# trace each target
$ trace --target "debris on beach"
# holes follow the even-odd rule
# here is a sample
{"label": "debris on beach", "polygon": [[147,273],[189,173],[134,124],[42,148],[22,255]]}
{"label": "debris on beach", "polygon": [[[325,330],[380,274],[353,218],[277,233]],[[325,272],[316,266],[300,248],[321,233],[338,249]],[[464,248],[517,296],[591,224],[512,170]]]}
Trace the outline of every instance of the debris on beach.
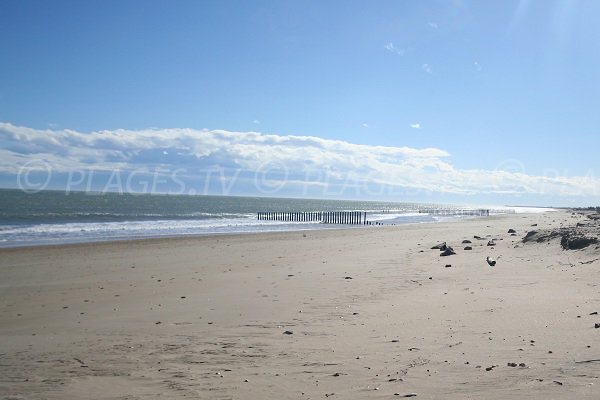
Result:
{"label": "debris on beach", "polygon": [[293,331],[287,330],[282,333],[288,335],[293,335]]}
{"label": "debris on beach", "polygon": [[442,256],[447,256],[454,255],[456,254],[452,247],[448,246],[447,246],[445,250],[439,255]]}
{"label": "debris on beach", "polygon": [[512,367],[528,368],[526,367],[528,366],[524,363],[519,363],[519,364],[512,362],[507,363],[507,366]]}
{"label": "debris on beach", "polygon": [[431,249],[437,249],[443,251],[447,249],[447,247],[446,242],[442,242],[444,243],[441,243],[432,247]]}
{"label": "debris on beach", "polygon": [[491,266],[495,266],[496,264],[496,260],[488,256],[486,259],[487,263]]}
{"label": "debris on beach", "polygon": [[523,237],[522,242],[524,243],[535,242],[539,243],[550,242],[551,240],[560,238],[560,245],[565,250],[580,250],[588,247],[592,245],[599,245],[599,240],[595,235],[597,232],[597,226],[586,226],[564,227],[555,229],[541,230],[534,230],[530,231]]}
{"label": "debris on beach", "polygon": [[585,248],[593,244],[597,244],[599,240],[595,237],[577,236],[571,236],[568,234],[561,237],[561,245],[563,249],[568,250],[577,250]]}
{"label": "debris on beach", "polygon": [[496,246],[496,244],[494,240],[493,239],[489,241],[488,240],[487,246]]}

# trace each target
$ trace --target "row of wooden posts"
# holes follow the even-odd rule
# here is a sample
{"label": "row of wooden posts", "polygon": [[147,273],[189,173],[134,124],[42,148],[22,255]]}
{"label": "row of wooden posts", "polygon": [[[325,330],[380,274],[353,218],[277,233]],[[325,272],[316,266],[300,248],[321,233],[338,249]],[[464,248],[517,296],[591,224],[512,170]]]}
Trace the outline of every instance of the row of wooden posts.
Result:
{"label": "row of wooden posts", "polygon": [[421,209],[418,213],[437,215],[454,215],[475,216],[490,216],[490,209]]}
{"label": "row of wooden posts", "polygon": [[258,212],[257,216],[258,220],[286,221],[295,222],[318,222],[328,224],[345,224],[368,225],[370,221],[367,221],[367,213],[362,211],[333,211],[329,212]]}

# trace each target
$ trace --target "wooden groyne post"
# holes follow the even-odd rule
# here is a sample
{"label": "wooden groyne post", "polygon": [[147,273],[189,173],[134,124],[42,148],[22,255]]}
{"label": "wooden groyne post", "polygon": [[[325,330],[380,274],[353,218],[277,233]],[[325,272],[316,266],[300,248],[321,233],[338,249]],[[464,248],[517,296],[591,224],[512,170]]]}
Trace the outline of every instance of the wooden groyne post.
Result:
{"label": "wooden groyne post", "polygon": [[273,221],[296,222],[316,222],[328,224],[364,225],[368,225],[367,212],[361,211],[327,211],[323,212],[257,212],[257,220]]}

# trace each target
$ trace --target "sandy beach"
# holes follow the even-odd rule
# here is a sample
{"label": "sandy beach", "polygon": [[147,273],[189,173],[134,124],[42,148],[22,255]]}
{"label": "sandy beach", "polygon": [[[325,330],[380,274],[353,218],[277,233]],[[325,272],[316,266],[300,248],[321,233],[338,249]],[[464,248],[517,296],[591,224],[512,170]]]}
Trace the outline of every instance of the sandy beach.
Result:
{"label": "sandy beach", "polygon": [[[598,399],[600,368],[600,315],[600,252],[593,246],[580,250],[562,250],[559,238],[545,242],[521,243],[529,230],[565,226],[587,221],[585,216],[559,211],[540,214],[516,214],[443,223],[357,229],[149,240],[0,250],[0,397],[6,399],[324,399],[385,399],[412,397],[427,399],[504,398],[559,399]],[[458,254],[445,257],[431,247],[446,241]],[[498,261],[494,268],[485,261],[488,255]],[[496,246],[486,245],[494,238]]]}

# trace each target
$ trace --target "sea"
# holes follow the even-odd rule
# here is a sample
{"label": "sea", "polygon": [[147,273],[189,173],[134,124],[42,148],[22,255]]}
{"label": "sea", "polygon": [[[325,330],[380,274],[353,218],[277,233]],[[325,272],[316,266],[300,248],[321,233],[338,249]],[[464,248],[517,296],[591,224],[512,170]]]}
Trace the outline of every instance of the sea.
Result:
{"label": "sea", "polygon": [[257,212],[304,212],[359,211],[366,212],[368,221],[377,225],[394,225],[410,223],[428,223],[455,218],[465,218],[457,215],[436,215],[422,212],[426,210],[459,208],[458,206],[411,203],[252,197],[227,196],[136,194],[85,192],[43,191],[32,193],[10,189],[0,189],[0,247],[15,247],[41,245],[106,241],[145,238],[252,233],[340,228],[364,228],[364,225],[347,225],[325,224],[318,222],[290,222],[261,220],[257,218]]}

